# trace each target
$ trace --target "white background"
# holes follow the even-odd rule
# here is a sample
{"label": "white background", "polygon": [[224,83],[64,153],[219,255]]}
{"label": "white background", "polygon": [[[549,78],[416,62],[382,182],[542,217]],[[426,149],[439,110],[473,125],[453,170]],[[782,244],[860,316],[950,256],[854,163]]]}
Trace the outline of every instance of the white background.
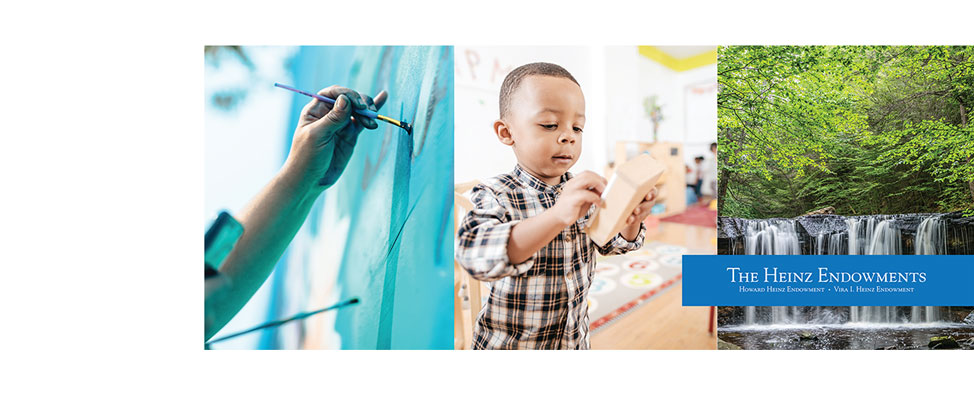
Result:
{"label": "white background", "polygon": [[201,263],[203,202],[203,44],[273,44],[658,45],[877,43],[902,44],[973,44],[969,5],[891,1],[874,5],[845,1],[740,3],[736,2],[530,2],[522,0],[481,2],[271,2],[269,10],[239,1],[189,2],[22,2],[5,4],[0,21],[3,57],[0,61],[0,167],[2,171],[0,300],[3,307],[0,391],[373,391],[377,389],[455,391],[551,391],[555,385],[565,391],[844,391],[857,387],[877,391],[929,391],[939,384],[967,388],[972,352],[767,352],[665,351],[492,353],[408,351],[394,352],[315,352],[202,351]]}

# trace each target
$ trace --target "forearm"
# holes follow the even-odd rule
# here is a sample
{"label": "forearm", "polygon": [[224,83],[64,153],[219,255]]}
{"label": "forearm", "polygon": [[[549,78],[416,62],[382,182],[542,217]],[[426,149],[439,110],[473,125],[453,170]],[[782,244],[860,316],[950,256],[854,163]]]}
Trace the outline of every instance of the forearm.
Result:
{"label": "forearm", "polygon": [[206,339],[210,338],[218,331],[244,306],[272,272],[277,262],[303,223],[317,197],[325,189],[296,176],[303,170],[287,164],[283,168],[237,216],[244,228],[244,233],[221,267],[220,271],[230,279],[231,285],[223,301],[213,307],[213,324],[206,327]]}
{"label": "forearm", "polygon": [[640,229],[640,222],[638,221],[625,226],[620,232],[623,238],[630,242],[635,241],[639,233]]}
{"label": "forearm", "polygon": [[513,264],[523,263],[535,253],[549,243],[562,231],[569,225],[550,208],[541,214],[522,221],[513,226],[507,246],[509,261]]}
{"label": "forearm", "polygon": [[[594,244],[600,254],[605,256],[612,255],[620,255],[641,248],[644,244],[644,227],[639,223],[628,225],[617,235],[613,237],[610,241],[602,245]],[[630,233],[626,233],[631,230],[629,226],[634,226],[635,230]]]}

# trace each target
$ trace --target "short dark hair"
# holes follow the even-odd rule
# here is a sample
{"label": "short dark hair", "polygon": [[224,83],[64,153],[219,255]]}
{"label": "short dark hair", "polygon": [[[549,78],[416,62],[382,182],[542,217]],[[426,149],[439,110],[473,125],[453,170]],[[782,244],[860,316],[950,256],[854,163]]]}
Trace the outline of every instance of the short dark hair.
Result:
{"label": "short dark hair", "polygon": [[717,148],[718,144],[716,143],[711,143],[710,148],[710,149],[714,149]]}
{"label": "short dark hair", "polygon": [[499,112],[502,119],[509,110],[511,97],[525,77],[536,75],[560,77],[568,79],[580,86],[576,79],[564,68],[556,64],[541,62],[536,62],[523,65],[516,68],[507,74],[501,86],[499,100]]}

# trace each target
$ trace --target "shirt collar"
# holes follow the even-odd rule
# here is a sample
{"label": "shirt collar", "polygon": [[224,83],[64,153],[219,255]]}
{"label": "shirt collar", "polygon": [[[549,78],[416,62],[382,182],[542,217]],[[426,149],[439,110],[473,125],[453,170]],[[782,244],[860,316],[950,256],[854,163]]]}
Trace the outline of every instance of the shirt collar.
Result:
{"label": "shirt collar", "polygon": [[550,185],[534,176],[517,164],[514,169],[513,174],[516,178],[528,186],[541,192],[546,192],[559,193],[564,184],[573,177],[571,173],[567,172],[561,176],[559,184],[555,185]]}

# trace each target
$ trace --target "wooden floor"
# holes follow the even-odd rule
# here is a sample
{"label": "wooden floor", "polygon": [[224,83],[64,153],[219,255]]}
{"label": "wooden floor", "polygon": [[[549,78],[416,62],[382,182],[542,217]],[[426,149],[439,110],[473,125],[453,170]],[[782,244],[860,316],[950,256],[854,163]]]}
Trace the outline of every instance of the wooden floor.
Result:
{"label": "wooden floor", "polygon": [[[682,280],[628,314],[595,333],[591,337],[592,349],[716,349],[716,335],[708,332],[710,307],[682,307]],[[708,250],[715,254],[715,245],[716,229],[665,222],[654,228],[648,228],[646,242],[657,241],[686,247],[692,250]]]}
{"label": "wooden floor", "polygon": [[649,303],[642,305],[591,336],[591,349],[716,349],[716,335],[708,334],[709,312],[711,307],[681,307],[682,282],[678,282],[661,294],[650,299]]}

